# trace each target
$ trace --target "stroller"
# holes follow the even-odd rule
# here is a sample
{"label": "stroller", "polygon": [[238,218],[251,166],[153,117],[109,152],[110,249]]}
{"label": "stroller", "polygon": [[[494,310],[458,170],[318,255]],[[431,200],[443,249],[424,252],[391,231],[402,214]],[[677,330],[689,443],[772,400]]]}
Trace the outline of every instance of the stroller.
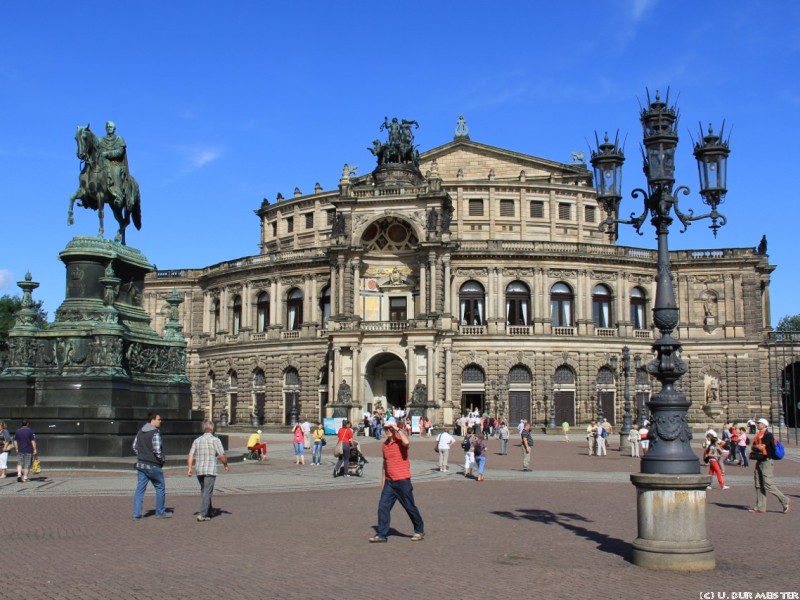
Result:
{"label": "stroller", "polygon": [[[348,475],[362,477],[363,475],[363,467],[368,462],[364,456],[360,451],[360,444],[353,438],[350,443],[350,457]],[[336,477],[341,474],[335,470],[332,476]],[[340,472],[343,469],[339,469]]]}

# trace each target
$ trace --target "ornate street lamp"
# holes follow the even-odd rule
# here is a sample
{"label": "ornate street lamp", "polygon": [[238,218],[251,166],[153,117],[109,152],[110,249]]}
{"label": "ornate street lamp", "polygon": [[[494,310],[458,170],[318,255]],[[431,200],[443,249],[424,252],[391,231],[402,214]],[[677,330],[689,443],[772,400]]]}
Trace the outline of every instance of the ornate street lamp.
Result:
{"label": "ornate street lamp", "polygon": [[675,191],[674,162],[678,138],[678,113],[675,106],[669,106],[669,93],[663,103],[658,93],[652,101],[647,91],[647,108],[641,108],[640,118],[643,129],[643,164],[648,190],[634,189],[631,197],[643,199],[643,211],[638,217],[632,212],[628,220],[619,220],[619,185],[624,154],[617,143],[609,144],[607,138],[592,154],[591,160],[597,179],[598,202],[605,209],[606,219],[598,228],[615,237],[617,224],[631,224],[641,236],[641,229],[648,216],[657,233],[658,252],[656,296],[653,311],[653,322],[662,335],[651,347],[657,356],[646,365],[646,370],[662,384],[661,390],[652,396],[647,405],[653,417],[649,431],[650,449],[641,460],[641,472],[630,477],[637,489],[638,537],[633,543],[633,563],[641,566],[663,570],[706,570],[715,568],[714,547],[706,538],[705,495],[710,477],[700,475],[700,464],[690,445],[692,435],[688,421],[688,412],[691,402],[675,385],[687,371],[687,365],[680,357],[681,343],[671,335],[679,323],[679,311],[673,286],[668,245],[669,230],[675,216],[683,226],[682,232],[694,221],[709,218],[714,236],[727,219],[717,209],[724,200],[726,192],[727,159],[730,152],[728,142],[722,139],[724,124],[717,136],[711,128],[693,147],[700,177],[700,193],[710,212],[695,217],[691,210],[684,214],[679,208],[678,194],[689,195],[689,188],[680,185]]}
{"label": "ornate street lamp", "polygon": [[643,148],[644,172],[647,178],[647,191],[639,188],[632,191],[632,198],[643,198],[644,210],[637,218],[632,212],[629,220],[619,220],[621,171],[624,155],[617,142],[610,144],[607,139],[592,155],[591,161],[596,175],[600,174],[603,183],[598,185],[598,200],[608,215],[598,228],[608,233],[614,233],[618,224],[631,224],[641,236],[641,229],[648,215],[657,232],[658,246],[658,273],[653,319],[662,336],[652,345],[657,357],[647,365],[647,369],[662,385],[661,391],[653,395],[648,406],[653,415],[650,433],[650,449],[642,460],[641,473],[684,474],[699,474],[699,463],[690,446],[692,436],[688,426],[688,409],[692,402],[674,386],[688,368],[679,355],[681,343],[671,336],[679,321],[679,311],[672,283],[668,245],[669,228],[673,221],[673,212],[683,226],[682,232],[694,221],[710,218],[713,234],[726,223],[726,217],[716,210],[726,195],[727,158],[730,152],[727,141],[721,139],[724,123],[719,135],[715,135],[712,129],[695,144],[694,151],[700,175],[700,193],[704,203],[711,208],[709,213],[694,217],[692,209],[683,214],[679,208],[677,193],[689,195],[689,188],[681,186],[674,190],[674,159],[678,138],[677,130],[678,116],[676,108],[661,100],[658,92],[652,102],[648,93],[648,106],[641,111],[640,118],[644,131]]}
{"label": "ornate street lamp", "polygon": [[[639,353],[634,356],[634,386],[635,392],[641,391],[636,383],[636,382],[642,361],[642,357]],[[642,403],[637,396],[636,403],[636,411],[635,422],[637,426],[641,425],[643,417],[644,407],[643,401]]]}

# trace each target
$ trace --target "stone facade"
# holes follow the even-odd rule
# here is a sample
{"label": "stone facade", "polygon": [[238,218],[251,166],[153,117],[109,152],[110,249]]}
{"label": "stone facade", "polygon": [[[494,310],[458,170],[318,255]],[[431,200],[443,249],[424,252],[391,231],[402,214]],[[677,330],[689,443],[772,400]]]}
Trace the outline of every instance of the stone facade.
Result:
{"label": "stone facade", "polygon": [[[655,295],[656,249],[620,246],[597,229],[603,215],[586,165],[557,163],[460,138],[420,155],[417,175],[384,165],[371,174],[352,176],[347,166],[336,189],[264,202],[256,212],[260,221],[261,253],[196,269],[159,271],[147,276],[144,303],[158,332],[168,320],[169,308],[162,298],[175,288],[184,298],[179,318],[188,341],[187,367],[196,406],[217,420],[223,406],[235,423],[287,424],[294,404],[299,416],[314,421],[342,408],[354,418],[380,404],[403,405],[441,424],[452,424],[462,411],[474,406],[492,415],[530,419],[540,427],[551,421],[585,425],[601,411],[611,422],[622,423],[624,378],[611,367],[610,357],[627,345],[638,362],[629,379],[634,416],[641,412],[654,384],[642,367],[653,357],[650,348],[655,337],[650,314]],[[769,413],[765,339],[769,329],[769,256],[752,248],[672,251],[671,260],[681,318],[676,334],[681,339],[689,371],[680,384],[693,402],[689,419],[698,427]],[[424,401],[410,401],[417,383],[424,384]],[[348,398],[339,398],[343,380],[349,383]]]}

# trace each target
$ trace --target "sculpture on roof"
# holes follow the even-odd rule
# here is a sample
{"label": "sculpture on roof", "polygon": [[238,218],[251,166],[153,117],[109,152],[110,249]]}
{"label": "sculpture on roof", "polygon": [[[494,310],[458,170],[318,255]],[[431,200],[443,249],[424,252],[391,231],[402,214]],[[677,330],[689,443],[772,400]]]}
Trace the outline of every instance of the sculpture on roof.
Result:
{"label": "sculpture on roof", "polygon": [[464,139],[465,140],[470,140],[469,131],[464,115],[459,115],[455,131],[454,140]]}
{"label": "sculpture on roof", "polygon": [[399,119],[395,116],[390,122],[386,116],[384,122],[380,127],[380,131],[386,130],[388,134],[388,141],[384,143],[377,139],[373,141],[373,147],[368,149],[377,159],[378,165],[389,164],[412,164],[419,168],[419,154],[414,142],[413,126],[418,129],[418,123],[413,120]]}

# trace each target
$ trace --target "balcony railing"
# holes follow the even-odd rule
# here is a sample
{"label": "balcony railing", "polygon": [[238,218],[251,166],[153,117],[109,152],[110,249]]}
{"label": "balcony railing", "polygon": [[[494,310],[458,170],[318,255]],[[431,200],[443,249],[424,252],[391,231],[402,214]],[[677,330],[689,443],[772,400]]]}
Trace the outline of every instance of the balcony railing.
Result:
{"label": "balcony railing", "polygon": [[553,335],[560,336],[576,336],[576,327],[553,327]]}
{"label": "balcony railing", "polygon": [[652,339],[653,335],[653,334],[652,330],[647,329],[649,330],[634,330],[634,337],[638,339]]}
{"label": "balcony railing", "polygon": [[617,330],[614,328],[595,328],[594,333],[595,331],[595,336],[600,337],[617,337]]}
{"label": "balcony railing", "polygon": [[359,326],[362,331],[402,331],[410,328],[410,321],[361,321]]}
{"label": "balcony railing", "polygon": [[284,340],[296,339],[300,339],[300,330],[290,330],[288,331],[281,331],[281,339]]}
{"label": "balcony railing", "polygon": [[518,326],[506,325],[506,333],[511,336],[527,336],[533,334],[533,326]]}
{"label": "balcony railing", "polygon": [[464,325],[459,325],[459,333],[466,335],[485,335],[486,331],[486,326]]}

